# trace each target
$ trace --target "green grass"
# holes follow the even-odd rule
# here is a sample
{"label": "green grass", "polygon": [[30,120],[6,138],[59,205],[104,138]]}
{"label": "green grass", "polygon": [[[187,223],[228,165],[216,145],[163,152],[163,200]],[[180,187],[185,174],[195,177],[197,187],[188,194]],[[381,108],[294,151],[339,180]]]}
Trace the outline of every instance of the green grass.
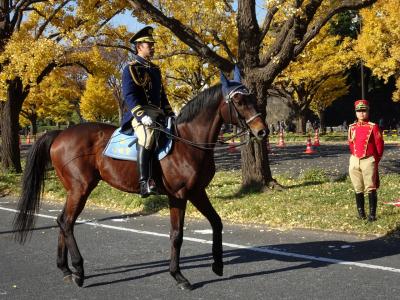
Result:
{"label": "green grass", "polygon": [[[290,178],[286,176],[279,176],[275,179],[285,187],[283,191],[251,192],[241,192],[241,176],[239,171],[218,172],[207,190],[208,194],[213,205],[224,221],[248,224],[264,224],[277,228],[303,228],[345,232],[353,232],[363,234],[386,234],[400,229],[400,208],[382,204],[400,198],[400,191],[397,186],[400,181],[400,175],[394,174],[382,176],[381,181],[381,188],[378,192],[378,221],[371,223],[357,219],[354,196],[351,184],[348,177],[335,178],[335,182],[327,176],[323,170],[313,169],[305,172],[298,178]],[[94,205],[117,210],[123,212],[148,214],[158,212],[164,215],[168,214],[167,198],[163,196],[154,196],[144,199],[136,195],[125,193],[112,188],[102,181],[97,188],[93,191],[88,201],[88,205]],[[65,193],[53,172],[46,183],[45,196],[53,201],[64,201]],[[0,192],[18,195],[20,175],[0,175]],[[187,217],[202,217],[198,211],[189,203],[187,210]]]}

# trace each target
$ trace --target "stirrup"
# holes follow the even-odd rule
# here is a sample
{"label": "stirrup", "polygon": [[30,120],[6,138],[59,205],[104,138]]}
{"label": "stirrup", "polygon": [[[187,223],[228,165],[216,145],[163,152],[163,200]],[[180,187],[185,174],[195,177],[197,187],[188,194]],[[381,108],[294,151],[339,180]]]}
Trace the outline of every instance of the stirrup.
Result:
{"label": "stirrup", "polygon": [[148,180],[140,182],[140,193],[142,198],[145,198],[151,195],[155,195],[159,193],[158,192],[154,181],[155,180],[149,179]]}

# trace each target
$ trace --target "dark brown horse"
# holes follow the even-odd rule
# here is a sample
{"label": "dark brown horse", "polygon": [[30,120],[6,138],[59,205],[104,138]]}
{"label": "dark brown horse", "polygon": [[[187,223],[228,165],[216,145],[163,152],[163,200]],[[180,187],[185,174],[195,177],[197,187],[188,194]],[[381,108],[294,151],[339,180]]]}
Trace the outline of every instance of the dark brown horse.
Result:
{"label": "dark brown horse", "polygon": [[[46,172],[46,167],[50,162],[67,192],[67,199],[63,210],[56,220],[60,228],[58,243],[57,265],[63,272],[65,279],[74,281],[78,286],[82,286],[84,281],[83,259],[79,251],[74,235],[74,224],[85,205],[88,196],[101,179],[119,190],[131,193],[139,193],[138,174],[135,162],[118,160],[103,156],[103,150],[116,127],[98,123],[86,123],[69,128],[63,131],[53,131],[45,134],[34,144],[29,153],[23,179],[22,194],[19,203],[19,211],[14,222],[16,237],[21,243],[25,242],[28,232],[34,228],[35,214],[38,210]],[[170,232],[171,250],[170,273],[182,289],[192,289],[190,283],[181,273],[179,263],[183,234],[185,209],[188,199],[209,221],[213,230],[213,244],[212,248],[213,258],[212,270],[221,277],[223,273],[222,248],[222,224],[219,216],[212,206],[205,190],[215,174],[215,167],[213,155],[213,149],[223,123],[245,124],[258,139],[262,139],[267,133],[266,125],[257,111],[254,96],[246,93],[237,93],[232,96],[224,97],[221,91],[221,85],[216,85],[202,92],[188,103],[182,110],[176,121],[177,133],[179,137],[200,145],[209,145],[210,149],[205,149],[201,146],[191,145],[181,140],[176,140],[171,153],[161,160],[153,172],[159,189],[168,196],[170,210],[171,228]],[[75,271],[71,272],[68,263],[68,251]]]}

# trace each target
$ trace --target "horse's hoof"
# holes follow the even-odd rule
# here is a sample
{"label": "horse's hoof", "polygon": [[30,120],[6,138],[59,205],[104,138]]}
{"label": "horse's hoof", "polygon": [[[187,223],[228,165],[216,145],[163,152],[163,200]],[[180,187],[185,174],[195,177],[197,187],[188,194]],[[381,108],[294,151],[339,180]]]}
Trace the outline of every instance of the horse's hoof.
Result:
{"label": "horse's hoof", "polygon": [[193,286],[187,281],[186,282],[182,282],[177,284],[178,287],[183,290],[193,290]]}
{"label": "horse's hoof", "polygon": [[84,282],[84,278],[81,276],[74,274],[72,274],[72,278],[73,282],[79,287],[82,287]]}
{"label": "horse's hoof", "polygon": [[221,265],[214,263],[212,265],[212,269],[215,274],[219,276],[223,276],[223,267],[222,263]]}
{"label": "horse's hoof", "polygon": [[70,275],[67,275],[63,277],[63,281],[66,283],[71,283],[72,281],[72,274],[68,274]]}

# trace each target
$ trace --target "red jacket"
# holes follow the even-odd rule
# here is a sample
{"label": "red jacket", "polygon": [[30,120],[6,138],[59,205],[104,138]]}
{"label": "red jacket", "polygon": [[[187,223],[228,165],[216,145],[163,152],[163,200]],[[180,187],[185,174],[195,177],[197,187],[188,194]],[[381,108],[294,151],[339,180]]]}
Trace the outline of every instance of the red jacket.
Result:
{"label": "red jacket", "polygon": [[374,123],[370,122],[363,122],[359,121],[359,122],[354,123],[349,126],[348,138],[351,154],[358,158],[362,158],[370,156],[374,156],[376,163],[378,163],[383,155],[384,147],[384,142],[378,125]]}

